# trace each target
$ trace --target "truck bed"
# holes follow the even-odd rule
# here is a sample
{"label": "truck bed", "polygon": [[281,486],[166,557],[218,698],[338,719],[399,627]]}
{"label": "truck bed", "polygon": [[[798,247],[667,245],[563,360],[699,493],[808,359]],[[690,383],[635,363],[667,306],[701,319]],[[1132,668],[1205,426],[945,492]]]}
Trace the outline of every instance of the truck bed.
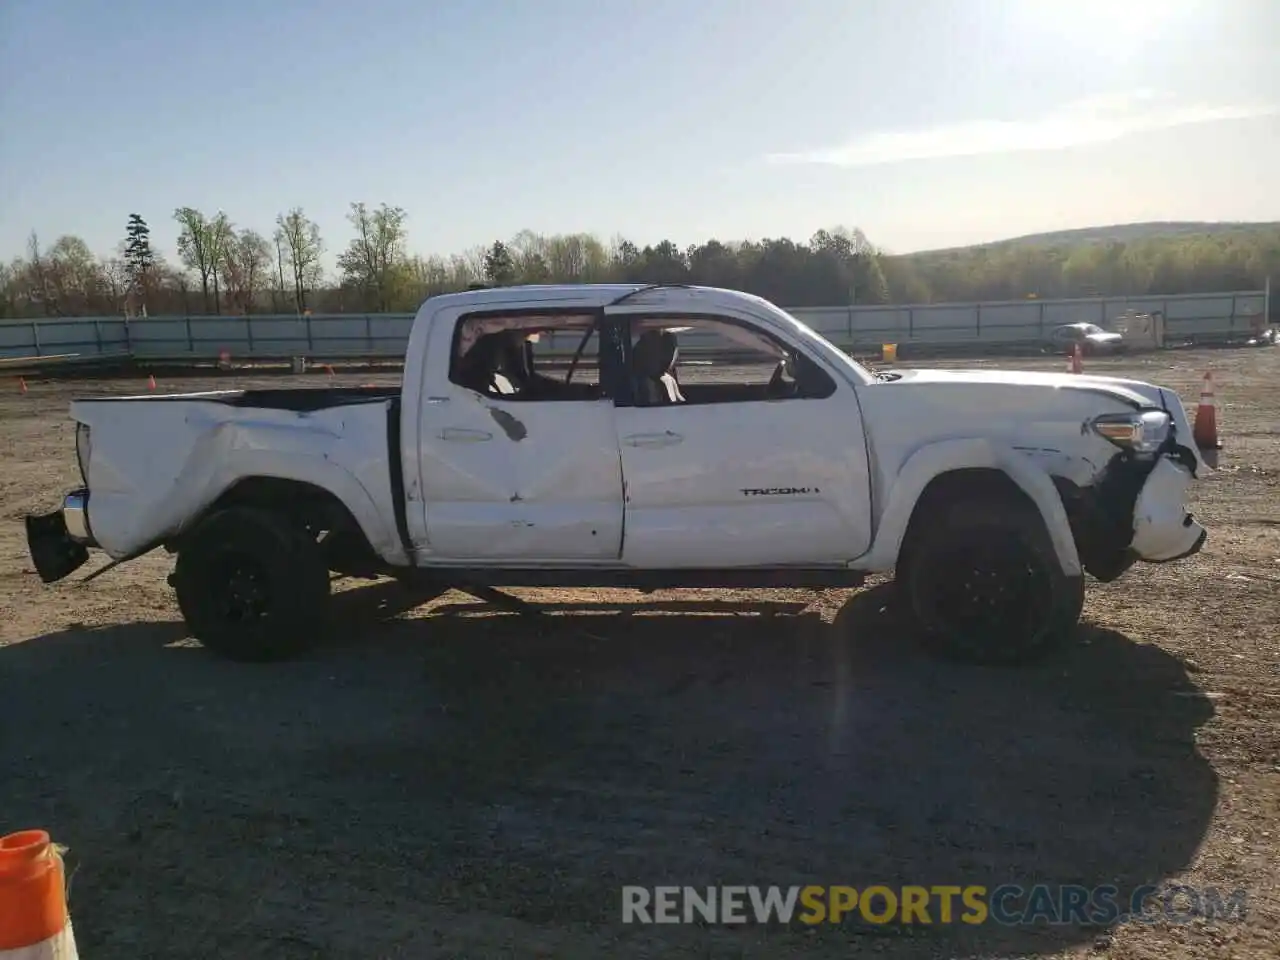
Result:
{"label": "truck bed", "polygon": [[395,504],[401,494],[398,386],[303,389],[234,390],[183,394],[85,398],[71,403],[72,418],[89,429],[85,485],[90,491],[86,513],[96,542],[115,560],[171,538],[235,484],[252,476],[308,483],[333,493],[351,510],[380,556],[394,556],[400,551]]}
{"label": "truck bed", "polygon": [[313,412],[319,410],[362,403],[382,401],[399,397],[401,388],[397,385],[383,386],[253,389],[166,394],[146,394],[127,396],[90,396],[78,398],[78,401],[101,403],[143,402],[154,403],[181,401],[200,401],[217,403],[240,408],[254,408],[301,412]]}

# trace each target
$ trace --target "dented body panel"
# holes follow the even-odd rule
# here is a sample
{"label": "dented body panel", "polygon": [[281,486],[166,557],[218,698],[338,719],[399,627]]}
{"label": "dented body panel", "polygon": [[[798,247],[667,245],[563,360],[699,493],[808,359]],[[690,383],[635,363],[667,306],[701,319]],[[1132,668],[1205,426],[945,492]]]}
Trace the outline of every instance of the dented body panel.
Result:
{"label": "dented body panel", "polygon": [[392,564],[409,562],[395,535],[386,436],[390,399],[310,411],[247,407],[221,402],[239,395],[232,393],[136,398],[136,402],[81,400],[72,403],[71,417],[90,429],[92,440],[84,478],[89,491],[88,519],[94,543],[115,560],[176,537],[224,492],[246,477],[269,477],[303,482],[328,490],[347,506],[374,550]]}
{"label": "dented body panel", "polygon": [[[1135,560],[1165,560],[1167,543],[1190,547],[1202,531],[1198,526],[1182,527],[1186,486],[1168,482],[1168,457],[1160,456],[1147,463],[1129,461],[1120,449],[1088,428],[1091,420],[1101,414],[1153,409],[1168,411],[1174,423],[1173,443],[1187,463],[1178,475],[1189,481],[1205,465],[1191,440],[1191,428],[1180,400],[1172,391],[1138,381],[1119,378],[1013,371],[909,370],[898,379],[880,381],[858,392],[867,423],[876,515],[882,518],[872,550],[856,564],[871,572],[892,568],[916,500],[932,477],[955,469],[994,468],[1005,472],[1038,504],[1065,571],[1078,574],[1085,554],[1084,567],[1101,579],[1110,579],[1109,570]],[[1141,537],[1133,510],[1139,494],[1145,494]],[[1156,516],[1174,525],[1166,534],[1154,534]],[[1164,463],[1155,474],[1150,491],[1144,486],[1157,463]],[[906,429],[889,429],[895,421]]]}
{"label": "dented body panel", "polygon": [[612,402],[607,399],[546,403],[508,402],[480,394],[450,381],[449,366],[456,323],[467,307],[447,307],[415,324],[405,376],[405,409],[416,413],[413,427],[404,431],[402,446],[407,478],[406,520],[417,563],[474,563],[515,559],[558,562],[617,563],[623,544],[623,484]]}
{"label": "dented body panel", "polygon": [[613,405],[607,400],[547,404],[504,404],[451,385],[445,399],[426,406],[416,456],[411,462],[422,496],[407,503],[415,527],[424,530],[417,556],[420,563],[529,557],[565,561],[617,561],[622,547],[623,515],[622,472],[618,458]]}
{"label": "dented body panel", "polygon": [[[72,544],[95,544],[115,560],[176,542],[237,484],[265,477],[321,489],[349,512],[377,564],[386,570],[411,566],[491,570],[603,571],[769,569],[884,572],[893,568],[917,506],[932,482],[960,470],[998,471],[1039,510],[1064,573],[1112,579],[1137,560],[1165,562],[1198,550],[1205,533],[1182,506],[1190,484],[1205,465],[1191,442],[1191,426],[1176,393],[1138,380],[1008,371],[909,371],[878,378],[773,304],[748,294],[703,288],[586,285],[494,289],[433,298],[422,305],[411,332],[400,390],[248,391],[75,401],[70,415],[86,429],[85,488],[74,517],[88,532],[77,537],[66,522],[35,518],[27,526],[53,580],[84,562]],[[490,310],[529,316],[571,310],[624,326],[630,317],[725,316],[802,354],[835,381],[835,391],[820,399],[639,406],[608,377],[625,375],[603,354],[600,397],[549,402],[497,399],[450,381],[449,367],[460,317]],[[1164,410],[1172,424],[1166,445],[1152,455],[1132,455],[1093,429],[1097,417]]]}
{"label": "dented body panel", "polygon": [[1166,562],[1184,557],[1201,536],[1201,529],[1182,508],[1194,475],[1187,466],[1170,458],[1162,458],[1145,481],[1133,509],[1133,537],[1130,545],[1138,558],[1150,562]]}

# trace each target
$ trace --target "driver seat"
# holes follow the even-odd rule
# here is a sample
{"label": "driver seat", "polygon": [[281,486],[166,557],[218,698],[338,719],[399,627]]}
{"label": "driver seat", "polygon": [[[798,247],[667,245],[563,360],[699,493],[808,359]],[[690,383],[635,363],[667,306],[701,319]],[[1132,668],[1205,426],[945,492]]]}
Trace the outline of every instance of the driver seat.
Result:
{"label": "driver seat", "polygon": [[514,395],[517,391],[516,386],[504,375],[505,359],[503,355],[504,347],[501,332],[481,336],[461,360],[462,371],[457,380],[460,384],[479,393],[491,395]]}
{"label": "driver seat", "polygon": [[632,352],[632,363],[637,403],[642,406],[666,405],[686,402],[672,373],[678,359],[678,340],[673,332],[659,330],[648,330],[637,339]]}

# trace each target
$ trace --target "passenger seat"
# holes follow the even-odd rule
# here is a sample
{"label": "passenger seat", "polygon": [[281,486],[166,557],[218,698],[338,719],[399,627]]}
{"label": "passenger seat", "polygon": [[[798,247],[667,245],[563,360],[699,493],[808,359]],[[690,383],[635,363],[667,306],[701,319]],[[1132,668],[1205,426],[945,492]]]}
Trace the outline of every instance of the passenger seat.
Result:
{"label": "passenger seat", "polygon": [[650,330],[641,335],[634,344],[632,352],[632,365],[637,403],[642,406],[651,406],[681,403],[685,400],[671,371],[675,368],[678,358],[678,342],[675,334],[668,331]]}
{"label": "passenger seat", "polygon": [[482,394],[513,395],[518,391],[510,379],[501,372],[505,365],[503,353],[504,346],[502,333],[483,335],[463,358],[464,372],[457,380],[463,385]]}

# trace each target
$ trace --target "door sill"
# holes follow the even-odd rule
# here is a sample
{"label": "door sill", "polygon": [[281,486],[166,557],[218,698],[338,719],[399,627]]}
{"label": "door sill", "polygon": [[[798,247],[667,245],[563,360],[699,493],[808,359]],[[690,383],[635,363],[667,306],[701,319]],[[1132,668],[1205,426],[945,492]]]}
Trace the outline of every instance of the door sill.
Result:
{"label": "door sill", "polygon": [[399,576],[439,582],[451,579],[497,587],[567,587],[655,590],[659,589],[852,588],[862,586],[865,574],[844,566],[799,567],[787,566],[710,569],[641,569],[617,566],[549,565],[507,565],[477,566],[472,563],[430,563],[414,568],[412,572],[396,571]]}

